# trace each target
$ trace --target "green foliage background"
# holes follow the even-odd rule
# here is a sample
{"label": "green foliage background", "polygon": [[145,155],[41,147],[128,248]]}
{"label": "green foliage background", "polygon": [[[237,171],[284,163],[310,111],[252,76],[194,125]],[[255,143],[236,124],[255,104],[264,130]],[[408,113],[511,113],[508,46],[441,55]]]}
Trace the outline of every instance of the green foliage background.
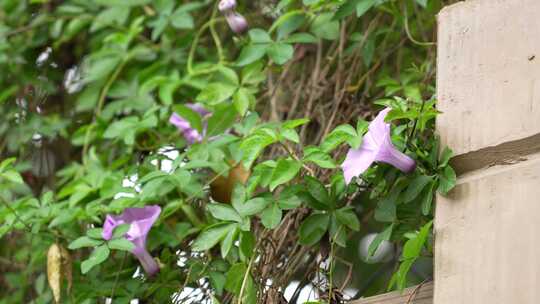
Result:
{"label": "green foliage background", "polygon": [[[143,0],[0,0],[0,299],[0,303],[48,303],[54,300],[47,283],[47,250],[53,243],[69,249],[72,277],[63,269],[62,303],[104,303],[106,298],[113,298],[113,303],[128,303],[133,298],[145,303],[191,303],[177,295],[187,287],[200,290],[193,303],[279,303],[285,288],[293,281],[313,285],[321,303],[337,303],[351,297],[344,294],[344,287],[356,288],[355,298],[404,287],[429,278],[429,257],[432,252],[431,224],[435,191],[445,194],[455,185],[455,173],[447,164],[452,152],[439,146],[434,127],[436,98],[434,94],[436,13],[446,4],[441,0],[320,0],[240,1],[237,9],[251,24],[248,34],[234,35],[217,9],[217,1]],[[406,175],[387,165],[374,165],[356,182],[346,186],[339,166],[349,147],[359,147],[370,119],[384,106],[393,107],[387,119],[393,123],[393,143],[418,161],[416,172]],[[157,277],[134,276],[138,263],[122,238],[105,243],[99,233],[105,215],[151,204],[161,205],[163,213],[149,235],[148,248],[162,265]],[[210,199],[210,184],[239,163],[251,170],[247,184],[235,186],[231,203],[217,203]],[[371,254],[383,240],[396,244],[391,261],[374,265],[358,260],[358,241],[369,232],[379,233],[370,247]],[[209,125],[205,141],[189,146],[168,120],[173,112],[181,113],[195,126]],[[183,105],[188,102],[198,102],[215,113],[206,123]],[[410,272],[423,260],[428,266]]]}

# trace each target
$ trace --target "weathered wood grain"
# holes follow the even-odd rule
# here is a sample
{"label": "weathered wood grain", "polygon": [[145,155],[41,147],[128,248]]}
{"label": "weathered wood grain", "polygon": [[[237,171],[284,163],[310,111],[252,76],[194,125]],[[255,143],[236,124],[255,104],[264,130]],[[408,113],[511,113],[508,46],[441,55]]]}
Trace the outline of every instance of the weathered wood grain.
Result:
{"label": "weathered wood grain", "polygon": [[412,287],[406,289],[402,292],[397,291],[363,299],[361,299],[350,302],[350,304],[433,304],[433,288],[434,290],[433,282],[427,283]]}

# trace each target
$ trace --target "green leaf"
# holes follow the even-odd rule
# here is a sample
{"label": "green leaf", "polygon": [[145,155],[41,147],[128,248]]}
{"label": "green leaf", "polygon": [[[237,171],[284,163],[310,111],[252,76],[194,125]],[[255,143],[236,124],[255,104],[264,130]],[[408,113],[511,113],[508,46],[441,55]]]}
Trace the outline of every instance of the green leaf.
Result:
{"label": "green leaf", "polygon": [[2,172],[12,164],[15,163],[16,159],[15,157],[9,157],[11,158],[7,158],[0,163],[0,172]]}
{"label": "green leaf", "polygon": [[356,9],[357,18],[362,16],[370,9],[376,4],[377,0],[362,0],[357,4]]}
{"label": "green leaf", "polygon": [[110,253],[110,249],[104,244],[94,249],[92,253],[89,258],[81,263],[81,270],[82,274],[85,274],[97,265],[98,265],[105,261],[108,257]]}
{"label": "green leaf", "polygon": [[285,43],[291,43],[289,44],[300,43],[317,43],[318,39],[314,36],[312,34],[306,33],[294,33],[282,41]]}
{"label": "green leaf", "polygon": [[102,244],[104,242],[102,241],[90,238],[86,236],[83,236],[73,241],[69,244],[68,248],[72,250],[81,248],[86,247],[94,247]]}
{"label": "green leaf", "polygon": [[226,100],[232,96],[236,92],[236,87],[231,85],[226,84],[224,83],[216,82],[210,84],[203,88],[203,89],[196,98],[197,101],[207,103],[213,105],[218,104]]}
{"label": "green leaf", "polygon": [[433,193],[435,184],[436,183],[432,181],[427,187],[427,189],[428,189],[423,197],[421,204],[421,206],[422,214],[426,216],[430,213],[433,199],[434,195]]}
{"label": "green leaf", "polygon": [[94,229],[89,229],[85,234],[91,238],[100,240],[102,239],[103,229],[101,228],[92,228]]}
{"label": "green leaf", "polygon": [[261,221],[264,226],[269,229],[273,229],[277,227],[280,223],[282,218],[282,211],[279,207],[277,203],[272,203],[271,205],[264,210],[261,214]]}
{"label": "green leaf", "polygon": [[374,255],[378,248],[380,244],[384,241],[389,241],[392,234],[394,224],[390,224],[383,232],[377,234],[377,235],[370,244],[368,250],[368,258],[372,257]]}
{"label": "green leaf", "polygon": [[240,243],[239,248],[242,255],[247,258],[251,257],[253,255],[256,243],[255,237],[252,232],[247,231],[243,231],[241,232]]}
{"label": "green leaf", "polygon": [[402,255],[404,259],[415,259],[419,257],[428,237],[433,221],[430,221],[422,227],[416,237],[410,239],[406,242],[404,246]]}
{"label": "green leaf", "polygon": [[124,6],[122,7],[139,6],[152,3],[152,0],[132,0],[128,1],[122,0],[94,0],[95,3],[98,4],[106,6]]}
{"label": "green leaf", "polygon": [[305,155],[303,160],[306,162],[312,162],[316,164],[320,167],[322,168],[331,169],[336,168],[336,165],[333,159],[328,154],[323,151],[318,149],[319,148],[315,148],[309,150],[305,149],[306,155]]}
{"label": "green leaf", "polygon": [[292,45],[284,43],[274,43],[270,45],[270,46],[267,50],[268,55],[276,64],[281,65],[285,63],[293,57],[294,53],[294,49]]}
{"label": "green leaf", "polygon": [[407,203],[415,199],[422,191],[425,187],[427,185],[433,180],[431,176],[421,175],[420,175],[416,177],[411,181],[403,195],[402,199],[404,203]]}
{"label": "green leaf", "polygon": [[357,10],[356,9],[358,3],[363,0],[345,0],[341,6],[338,9],[335,14],[333,18],[335,20],[340,20],[350,15]]}
{"label": "green leaf", "polygon": [[346,125],[341,125],[337,127],[325,137],[321,145],[321,149],[325,152],[330,152],[336,148],[343,143],[353,138],[358,136],[357,132],[351,125],[345,124]]}
{"label": "green leaf", "polygon": [[277,27],[277,40],[281,40],[285,37],[299,28],[305,23],[306,19],[305,15],[301,12],[297,11],[290,11],[280,16],[274,23],[270,29]]}
{"label": "green leaf", "polygon": [[439,162],[439,168],[442,168],[447,166],[450,159],[453,155],[453,151],[447,147],[446,146],[441,154],[441,156]]}
{"label": "green leaf", "polygon": [[330,197],[325,187],[319,180],[314,178],[314,177],[309,176],[305,176],[305,180],[308,192],[310,193],[313,198],[324,205],[328,207],[330,207],[335,204],[330,201]]}
{"label": "green leaf", "polygon": [[333,13],[323,13],[323,14],[316,16],[311,26],[311,31],[317,37],[329,40],[334,40],[338,38],[340,34],[340,28],[339,21],[333,20]]}
{"label": "green leaf", "polygon": [[237,295],[241,292],[240,291],[247,269],[247,266],[243,263],[238,263],[233,265],[232,265],[228,272],[227,271],[226,278],[225,289],[230,292]]}
{"label": "green leaf", "polygon": [[250,38],[253,43],[264,44],[272,43],[273,42],[270,36],[265,30],[258,28],[254,28],[249,31],[248,34]]}
{"label": "green leaf", "polygon": [[117,238],[119,239],[114,239],[107,242],[107,246],[108,245],[110,249],[120,250],[127,251],[132,251],[135,247],[135,245],[130,241],[124,238]]}
{"label": "green leaf", "polygon": [[285,159],[280,159],[277,164],[273,171],[271,180],[270,185],[270,190],[273,191],[276,187],[280,185],[288,182],[296,177],[302,166],[301,162],[295,160]]}
{"label": "green leaf", "polygon": [[224,104],[216,109],[212,115],[208,120],[207,137],[212,137],[223,133],[234,124],[236,117],[237,113],[233,105],[228,104]]}
{"label": "green leaf", "polygon": [[351,230],[358,231],[360,230],[360,223],[357,216],[354,211],[354,208],[350,207],[343,207],[343,208],[336,210],[334,214],[335,214],[337,220],[342,224],[350,228]]}
{"label": "green leaf", "polygon": [[229,229],[227,233],[222,241],[220,249],[222,258],[226,258],[230,251],[233,245],[235,240],[238,233],[238,226],[234,225],[229,227]]}
{"label": "green leaf", "polygon": [[243,116],[245,115],[250,106],[250,105],[255,104],[255,97],[248,89],[244,88],[239,88],[233,96],[233,102],[236,109],[239,114]]}
{"label": "green leaf", "polygon": [[297,144],[300,142],[299,135],[294,129],[282,129],[280,133],[281,136],[286,139]]}
{"label": "green leaf", "polygon": [[13,170],[9,170],[9,171],[4,172],[1,174],[2,178],[3,178],[11,182],[19,184],[23,184],[24,182],[21,176],[18,172]]}
{"label": "green leaf", "polygon": [[212,215],[214,217],[217,219],[228,221],[242,222],[242,219],[235,209],[228,205],[215,203],[216,204],[208,204],[207,207],[209,211]]}
{"label": "green leaf", "polygon": [[242,50],[237,60],[236,59],[236,64],[239,66],[244,66],[254,62],[262,58],[266,53],[268,46],[269,45],[263,44],[252,44],[245,46]]}
{"label": "green leaf", "polygon": [[264,210],[269,203],[267,199],[260,197],[256,198],[254,198],[242,203],[234,202],[233,201],[233,206],[239,214],[243,217],[245,217],[257,214]]}
{"label": "green leaf", "polygon": [[340,223],[336,218],[335,213],[330,217],[329,227],[328,231],[332,241],[336,243],[338,245],[342,247],[346,247],[347,237],[347,230],[346,226]]}
{"label": "green leaf", "polygon": [[374,217],[377,221],[382,222],[391,222],[395,220],[396,216],[396,206],[395,201],[391,198],[393,197],[386,197],[379,201],[376,209],[374,215]]}
{"label": "green leaf", "polygon": [[181,29],[190,29],[194,28],[194,22],[193,18],[190,14],[183,11],[179,9],[177,9],[173,14],[171,17],[171,24],[174,28]]}
{"label": "green leaf", "polygon": [[443,195],[449,194],[447,193],[456,186],[456,174],[452,167],[448,166],[447,165],[441,175],[439,175],[439,185],[437,191]]}
{"label": "green leaf", "polygon": [[184,105],[175,105],[174,107],[173,105],[174,112],[184,119],[188,121],[191,127],[195,129],[200,133],[202,133],[202,119],[200,114],[192,109]]}
{"label": "green leaf", "polygon": [[192,250],[197,251],[204,251],[209,249],[213,247],[222,240],[225,236],[230,230],[232,226],[236,227],[236,224],[230,223],[218,223],[218,224],[210,226],[202,232],[201,232],[192,245]]}
{"label": "green leaf", "polygon": [[324,235],[328,229],[329,223],[330,218],[328,214],[312,214],[305,220],[302,223],[299,230],[299,241],[302,245],[309,246],[315,245]]}
{"label": "green leaf", "polygon": [[292,129],[306,124],[309,123],[310,120],[306,118],[299,118],[301,119],[289,120],[287,121],[282,124],[282,128],[288,129]]}
{"label": "green leaf", "polygon": [[128,223],[126,224],[121,224],[114,228],[113,234],[112,237],[113,239],[122,238],[129,230],[131,226],[132,225]]}
{"label": "green leaf", "polygon": [[428,0],[416,0],[416,4],[417,3],[423,7],[426,8],[427,6]]}
{"label": "green leaf", "polygon": [[246,167],[250,167],[255,160],[264,149],[264,148],[273,143],[276,142],[276,138],[275,138],[268,133],[262,130],[259,130],[247,138],[241,143],[240,148],[243,152],[243,159]]}

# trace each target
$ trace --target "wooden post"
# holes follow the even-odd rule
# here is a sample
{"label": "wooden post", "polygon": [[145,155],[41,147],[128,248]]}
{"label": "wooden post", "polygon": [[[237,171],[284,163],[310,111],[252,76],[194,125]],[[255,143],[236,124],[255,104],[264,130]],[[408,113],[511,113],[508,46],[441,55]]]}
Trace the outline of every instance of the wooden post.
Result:
{"label": "wooden post", "polygon": [[443,112],[437,121],[437,127],[444,145],[451,147],[457,155],[451,162],[458,172],[458,186],[446,197],[438,197],[435,221],[435,304],[540,303],[540,153],[540,53],[540,0],[470,0],[445,8],[439,15],[437,92],[439,109]]}
{"label": "wooden post", "polygon": [[381,295],[358,300],[350,302],[350,304],[433,304],[433,282],[428,282],[430,283],[423,284],[405,289],[403,292],[397,291]]}

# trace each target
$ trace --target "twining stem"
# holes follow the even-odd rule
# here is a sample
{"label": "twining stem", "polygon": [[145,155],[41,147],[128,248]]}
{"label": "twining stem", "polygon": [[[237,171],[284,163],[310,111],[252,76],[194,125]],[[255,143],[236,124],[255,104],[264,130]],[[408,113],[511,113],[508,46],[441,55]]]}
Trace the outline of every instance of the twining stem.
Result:
{"label": "twining stem", "polygon": [[[214,14],[213,12],[212,18],[201,27],[195,36],[188,55],[187,64],[187,70],[189,75],[194,75],[208,73],[213,72],[216,68],[218,66],[224,63],[224,57],[222,48],[221,43],[218,36],[213,27],[215,23],[225,21],[225,18],[215,18]],[[218,63],[207,69],[197,71],[197,74],[193,69],[193,61],[200,37],[208,27],[209,28],[217,50],[219,61]]]}
{"label": "twining stem", "polygon": [[414,43],[415,44],[422,46],[432,46],[437,44],[434,42],[422,42],[415,39],[412,35],[409,28],[408,22],[408,18],[406,4],[405,4],[403,8],[404,14],[404,27],[406,34],[410,41]]}
{"label": "twining stem", "polygon": [[302,163],[302,167],[307,170],[310,174],[310,175],[315,176],[315,172],[309,167],[303,163],[299,157],[288,147],[285,143],[281,142],[280,143],[284,148],[287,153],[295,160],[301,163]]}
{"label": "twining stem", "polygon": [[30,232],[31,232],[31,228],[25,221],[21,219],[17,212],[3,199],[0,196],[0,200],[5,207],[14,215],[16,220],[25,226],[26,229]]}
{"label": "twining stem", "polygon": [[247,284],[248,278],[250,274],[251,268],[254,260],[255,254],[254,252],[252,256],[253,257],[251,257],[247,268],[243,278],[242,284],[238,298],[237,304],[242,304],[242,300],[244,292],[245,289]]}

